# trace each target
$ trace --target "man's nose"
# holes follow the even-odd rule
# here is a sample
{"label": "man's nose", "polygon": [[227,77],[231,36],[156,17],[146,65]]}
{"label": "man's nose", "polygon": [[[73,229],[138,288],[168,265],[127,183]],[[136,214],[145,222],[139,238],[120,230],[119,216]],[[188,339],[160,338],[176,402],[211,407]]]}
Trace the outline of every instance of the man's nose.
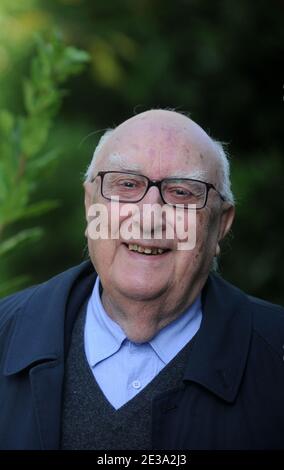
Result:
{"label": "man's nose", "polygon": [[141,216],[140,218],[141,228],[143,231],[143,238],[155,238],[156,235],[158,238],[162,238],[162,234],[166,227],[164,214],[162,212],[162,207],[164,203],[161,197],[158,187],[152,186],[148,191],[144,198],[140,203]]}
{"label": "man's nose", "polygon": [[141,202],[145,204],[159,204],[163,205],[164,204],[162,199],[161,196],[159,188],[156,186],[151,186],[148,190],[146,194]]}

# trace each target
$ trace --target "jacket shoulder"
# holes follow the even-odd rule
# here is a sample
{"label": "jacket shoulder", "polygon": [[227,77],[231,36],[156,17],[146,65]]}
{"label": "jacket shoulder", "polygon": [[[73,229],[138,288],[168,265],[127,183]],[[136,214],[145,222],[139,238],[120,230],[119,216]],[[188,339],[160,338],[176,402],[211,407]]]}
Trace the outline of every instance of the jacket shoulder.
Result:
{"label": "jacket shoulder", "polygon": [[284,308],[279,305],[271,303],[255,297],[248,296],[253,316],[253,331],[261,338],[283,359],[284,349]]}
{"label": "jacket shoulder", "polygon": [[283,359],[284,349],[284,308],[279,305],[271,303],[256,297],[251,296],[234,285],[225,280],[218,274],[214,273],[210,277],[213,282],[214,289],[222,298],[222,302],[225,303],[228,308],[235,310],[236,313],[241,310],[246,315],[251,316],[253,334],[259,338],[266,347],[270,347],[275,352]]}
{"label": "jacket shoulder", "polygon": [[32,296],[39,286],[38,285],[33,286],[6,297],[0,300],[0,331],[7,321],[15,316],[15,315]]}
{"label": "jacket shoulder", "polygon": [[76,278],[91,270],[90,262],[86,261],[77,266],[71,268],[54,276],[48,280],[40,284],[35,285],[23,290],[6,297],[0,300],[0,333],[3,326],[17,314],[36,294],[44,301],[46,299],[54,292],[55,287],[61,289],[72,284]]}

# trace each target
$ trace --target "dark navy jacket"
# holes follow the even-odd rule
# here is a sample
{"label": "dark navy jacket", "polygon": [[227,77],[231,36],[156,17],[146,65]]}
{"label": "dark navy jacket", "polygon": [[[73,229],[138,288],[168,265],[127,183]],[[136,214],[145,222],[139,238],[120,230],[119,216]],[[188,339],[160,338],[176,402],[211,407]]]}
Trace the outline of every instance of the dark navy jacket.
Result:
{"label": "dark navy jacket", "polygon": [[[153,403],[152,449],[284,449],[284,310],[280,307],[248,296],[216,275],[210,275],[203,292],[203,318],[200,329],[195,338],[181,388],[159,395]],[[91,293],[96,275],[90,262],[86,262],[65,272],[38,286],[25,290],[0,301],[0,449],[58,449],[60,445],[60,430],[64,363],[75,318],[81,305]]]}

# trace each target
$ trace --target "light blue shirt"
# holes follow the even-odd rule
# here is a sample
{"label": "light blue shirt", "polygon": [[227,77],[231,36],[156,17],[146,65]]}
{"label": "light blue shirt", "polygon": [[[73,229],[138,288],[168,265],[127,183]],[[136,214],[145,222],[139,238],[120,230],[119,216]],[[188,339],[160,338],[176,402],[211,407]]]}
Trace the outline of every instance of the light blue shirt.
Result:
{"label": "light blue shirt", "polygon": [[119,408],[141,391],[178,353],[190,340],[199,329],[202,317],[201,300],[200,295],[186,312],[158,332],[148,343],[134,343],[128,339],[120,326],[114,321],[110,317],[104,309],[100,298],[99,285],[99,276],[97,278],[93,291],[88,303],[84,335],[86,357],[95,378],[105,396],[115,409]]}

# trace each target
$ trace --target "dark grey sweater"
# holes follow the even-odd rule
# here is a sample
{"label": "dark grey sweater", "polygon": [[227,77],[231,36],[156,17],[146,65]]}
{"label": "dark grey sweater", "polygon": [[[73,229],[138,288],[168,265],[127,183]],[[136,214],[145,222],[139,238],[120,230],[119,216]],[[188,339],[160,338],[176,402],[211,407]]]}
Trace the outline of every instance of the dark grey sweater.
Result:
{"label": "dark grey sweater", "polygon": [[117,410],[109,403],[96,381],[86,359],[84,348],[84,328],[86,312],[86,303],[78,317],[74,326],[71,343],[67,359],[65,371],[63,402],[61,449],[116,450],[147,450],[152,448],[151,439],[151,410],[153,398],[158,394],[183,385],[182,378],[188,355],[194,339],[190,341],[168,365],[137,395]]}

